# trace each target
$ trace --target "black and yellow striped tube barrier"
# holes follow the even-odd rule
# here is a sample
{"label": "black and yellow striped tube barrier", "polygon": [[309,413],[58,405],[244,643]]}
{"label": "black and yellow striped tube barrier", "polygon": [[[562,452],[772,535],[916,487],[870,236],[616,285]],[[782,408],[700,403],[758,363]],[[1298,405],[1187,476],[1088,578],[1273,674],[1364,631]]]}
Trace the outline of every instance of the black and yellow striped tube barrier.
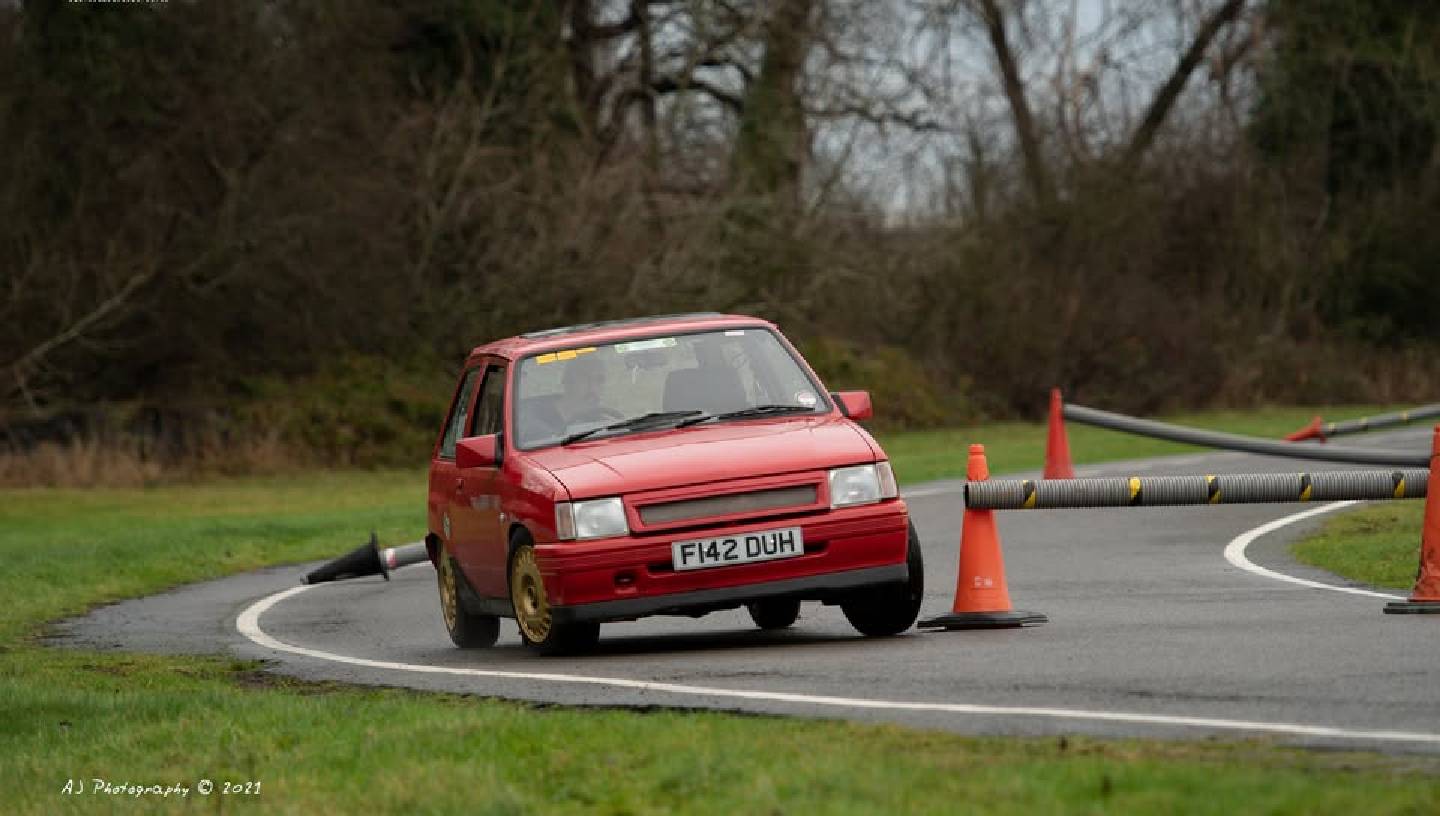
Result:
{"label": "black and yellow striped tube barrier", "polygon": [[1264,455],[1383,467],[1429,468],[1430,452],[1341,447],[1332,445],[1311,446],[1193,428],[1138,418],[1073,404],[1066,404],[1062,410],[1065,419],[1118,431],[1205,447],[1239,451]]}
{"label": "black and yellow striped tube barrier", "polygon": [[1302,502],[1318,501],[1418,499],[1427,496],[1429,471],[1423,468],[1389,471],[1347,471],[1306,473],[1112,477],[1042,480],[1000,479],[968,482],[964,488],[967,509],[982,510],[1067,509]]}

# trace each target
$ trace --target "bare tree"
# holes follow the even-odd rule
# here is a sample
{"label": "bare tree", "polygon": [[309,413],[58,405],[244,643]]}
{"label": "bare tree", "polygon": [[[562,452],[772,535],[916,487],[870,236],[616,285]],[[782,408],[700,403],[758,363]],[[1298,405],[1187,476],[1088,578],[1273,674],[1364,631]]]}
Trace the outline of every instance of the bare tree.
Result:
{"label": "bare tree", "polygon": [[815,0],[778,0],[765,25],[761,66],[755,80],[748,89],[734,153],[734,173],[738,188],[745,193],[774,196],[798,206],[802,170],[809,140],[801,84],[806,59],[812,40]]}
{"label": "bare tree", "polygon": [[1043,205],[1051,199],[1052,193],[1047,164],[1043,156],[1040,139],[1006,29],[1006,19],[995,0],[978,0],[978,12],[984,24],[1000,75],[1006,99],[1010,107],[1027,177],[1035,200]]}
{"label": "bare tree", "polygon": [[1155,93],[1143,120],[1132,136],[1121,157],[1122,168],[1131,173],[1152,144],[1191,76],[1200,65],[1212,43],[1221,30],[1236,21],[1245,4],[1245,0],[1226,0],[1204,20],[1167,79]]}

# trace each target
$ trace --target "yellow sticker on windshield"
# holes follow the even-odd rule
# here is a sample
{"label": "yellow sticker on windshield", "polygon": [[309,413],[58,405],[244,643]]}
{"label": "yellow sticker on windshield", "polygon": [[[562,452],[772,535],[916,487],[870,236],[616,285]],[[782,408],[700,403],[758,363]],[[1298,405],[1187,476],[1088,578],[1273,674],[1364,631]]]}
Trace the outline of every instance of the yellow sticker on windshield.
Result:
{"label": "yellow sticker on windshield", "polygon": [[548,353],[540,355],[535,358],[537,363],[541,365],[557,361],[563,361],[575,359],[578,356],[596,351],[596,347],[585,347],[574,349]]}

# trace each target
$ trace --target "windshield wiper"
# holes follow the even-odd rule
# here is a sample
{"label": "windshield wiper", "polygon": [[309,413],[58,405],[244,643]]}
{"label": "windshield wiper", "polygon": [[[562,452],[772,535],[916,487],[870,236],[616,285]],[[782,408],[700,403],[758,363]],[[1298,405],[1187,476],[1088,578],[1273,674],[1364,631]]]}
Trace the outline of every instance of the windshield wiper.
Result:
{"label": "windshield wiper", "polygon": [[685,427],[703,422],[745,418],[805,412],[814,412],[814,406],[775,404],[766,404],[743,409],[712,415],[704,415],[691,418],[677,424],[677,428]]}
{"label": "windshield wiper", "polygon": [[600,433],[609,431],[632,430],[639,430],[652,424],[660,424],[667,421],[692,417],[703,413],[701,410],[689,410],[652,412],[617,422],[612,424],[593,428],[571,434],[560,441],[559,446],[568,445]]}

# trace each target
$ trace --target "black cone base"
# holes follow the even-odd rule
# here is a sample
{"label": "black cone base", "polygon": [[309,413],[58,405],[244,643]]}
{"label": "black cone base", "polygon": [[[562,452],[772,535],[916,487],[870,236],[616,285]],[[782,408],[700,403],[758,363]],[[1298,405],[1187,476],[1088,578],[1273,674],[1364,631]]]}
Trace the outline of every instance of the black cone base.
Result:
{"label": "black cone base", "polygon": [[1417,601],[1388,602],[1383,610],[1387,614],[1440,614],[1440,601],[1435,602]]}
{"label": "black cone base", "polygon": [[1045,614],[1016,610],[1003,612],[983,612],[953,613],[921,621],[916,624],[917,628],[952,630],[1012,628],[1048,623],[1048,619]]}
{"label": "black cone base", "polygon": [[330,562],[306,575],[303,583],[312,584],[379,574],[389,581],[388,572],[380,556],[377,537],[373,531],[369,542],[347,554]]}

